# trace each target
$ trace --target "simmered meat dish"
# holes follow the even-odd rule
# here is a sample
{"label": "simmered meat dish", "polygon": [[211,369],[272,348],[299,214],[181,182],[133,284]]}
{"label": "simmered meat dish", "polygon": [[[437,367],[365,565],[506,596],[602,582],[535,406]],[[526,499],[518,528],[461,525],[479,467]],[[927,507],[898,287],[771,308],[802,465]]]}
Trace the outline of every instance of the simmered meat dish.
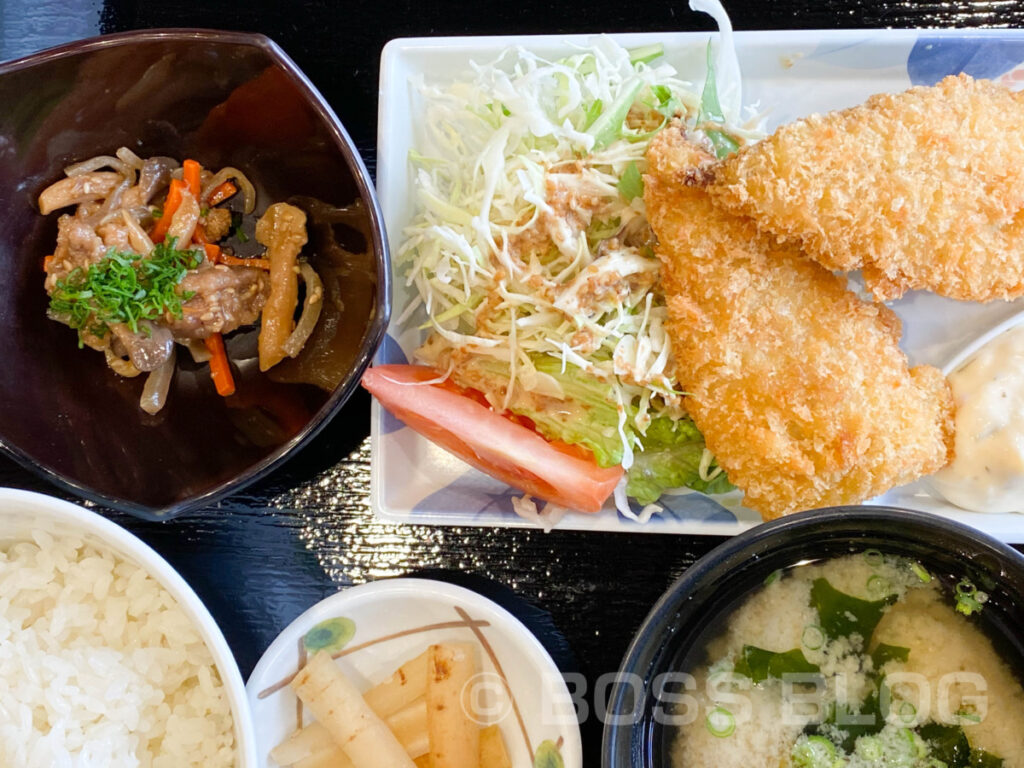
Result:
{"label": "simmered meat dish", "polygon": [[[262,371],[299,353],[315,327],[321,309],[323,290],[318,275],[299,255],[307,240],[305,212],[284,202],[271,205],[256,226],[256,238],[267,249],[263,257],[237,258],[229,244],[243,217],[255,211],[255,188],[240,170],[228,167],[213,173],[192,159],[181,163],[167,156],[143,159],[125,147],[113,154],[96,157],[65,168],[66,177],[46,188],[38,199],[42,215],[74,206],[74,212],[60,215],[55,251],[44,260],[50,317],[77,330],[80,344],[104,352],[110,367],[123,377],[149,373],[140,406],[152,414],[164,406],[174,370],[177,345],[185,345],[197,361],[208,362],[217,391],[226,397],[234,393],[233,377],[222,336],[260,322],[260,367]],[[296,321],[300,278],[306,285],[301,317]]]}

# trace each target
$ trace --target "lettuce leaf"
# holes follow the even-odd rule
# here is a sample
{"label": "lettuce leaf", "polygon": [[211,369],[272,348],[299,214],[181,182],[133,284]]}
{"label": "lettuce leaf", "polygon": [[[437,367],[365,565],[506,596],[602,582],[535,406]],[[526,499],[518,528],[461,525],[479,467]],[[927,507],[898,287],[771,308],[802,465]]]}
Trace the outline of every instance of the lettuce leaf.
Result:
{"label": "lettuce leaf", "polygon": [[[698,125],[705,123],[714,123],[723,124],[727,121],[720,103],[716,77],[715,64],[712,55],[712,49],[710,41],[707,48],[707,74],[701,97],[700,107],[697,119]],[[722,159],[735,152],[739,149],[739,144],[736,140],[723,130],[712,128],[705,128],[705,132],[714,147],[717,159]]]}
{"label": "lettuce leaf", "polygon": [[687,419],[674,422],[664,417],[653,419],[645,435],[640,437],[642,450],[635,451],[633,464],[627,472],[626,494],[642,505],[655,502],[666,490],[684,487],[709,494],[724,493],[734,489],[723,471],[710,480],[701,479],[700,466],[705,447],[702,435],[693,423]]}
{"label": "lettuce leaf", "polygon": [[[573,364],[566,364],[563,372],[561,361],[547,355],[530,357],[538,372],[548,375],[558,383],[564,397],[556,401],[550,398],[520,398],[509,404],[512,413],[530,420],[538,432],[546,438],[584,447],[591,451],[600,467],[622,464],[624,453],[619,427],[618,404],[612,386],[584,373]],[[664,416],[653,418],[644,435],[640,435],[635,423],[635,409],[627,406],[627,418],[623,428],[627,438],[636,438],[640,444],[634,452],[634,463],[627,472],[627,494],[643,505],[655,502],[665,490],[684,487],[707,493],[725,493],[733,488],[722,471],[709,480],[702,479],[700,469],[705,447],[702,435],[690,419],[672,420]],[[453,375],[458,385],[483,391],[492,402],[500,401],[509,377],[508,366],[500,361],[477,358],[463,364]]]}
{"label": "lettuce leaf", "polygon": [[705,13],[713,17],[719,29],[719,43],[717,55],[714,65],[718,73],[717,99],[722,102],[722,112],[726,120],[733,124],[739,121],[742,102],[742,83],[740,66],[735,47],[734,34],[729,16],[719,0],[690,0],[689,5],[692,10]]}
{"label": "lettuce leaf", "polygon": [[566,399],[565,407],[536,409],[513,405],[512,412],[531,419],[540,433],[549,439],[560,440],[565,443],[582,445],[594,453],[597,463],[603,467],[621,464],[623,460],[623,448],[618,432],[619,415],[612,386],[585,374],[576,366],[567,364],[563,373],[561,361],[548,357],[538,357],[532,360],[538,371],[554,378],[561,387]]}

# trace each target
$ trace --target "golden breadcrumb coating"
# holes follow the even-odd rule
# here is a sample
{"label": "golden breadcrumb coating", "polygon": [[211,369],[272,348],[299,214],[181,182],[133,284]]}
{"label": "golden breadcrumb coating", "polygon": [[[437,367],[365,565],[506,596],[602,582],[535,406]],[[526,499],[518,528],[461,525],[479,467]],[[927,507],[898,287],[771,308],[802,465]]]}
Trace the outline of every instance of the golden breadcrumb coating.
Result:
{"label": "golden breadcrumb coating", "polygon": [[810,508],[859,502],[942,467],[951,456],[953,437],[953,404],[949,386],[939,370],[925,365],[910,369],[898,343],[901,322],[888,307],[863,301],[845,287],[845,281],[757,229],[753,222],[716,207],[700,184],[717,162],[685,140],[677,123],[657,134],[650,146],[644,196],[650,222],[658,240],[678,382],[687,395],[686,407],[731,481],[745,492],[745,503],[768,519]]}
{"label": "golden breadcrumb coating", "polygon": [[799,242],[808,255],[830,269],[863,270],[867,287],[878,300],[897,298],[909,289],[926,289],[955,299],[984,301],[1015,298],[1024,294],[1024,97],[992,83],[962,75],[945,79],[934,87],[915,87],[903,93],[874,95],[862,106],[796,121],[725,161],[708,188],[716,201],[733,212],[753,217],[759,227],[784,239]]}

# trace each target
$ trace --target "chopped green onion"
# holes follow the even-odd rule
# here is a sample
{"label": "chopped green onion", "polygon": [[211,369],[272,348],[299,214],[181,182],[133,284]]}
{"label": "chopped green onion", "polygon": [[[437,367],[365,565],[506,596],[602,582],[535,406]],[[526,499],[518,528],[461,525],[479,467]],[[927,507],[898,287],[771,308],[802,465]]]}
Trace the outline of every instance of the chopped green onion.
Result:
{"label": "chopped green onion", "polygon": [[803,645],[810,650],[817,650],[821,648],[825,640],[825,634],[821,626],[810,624],[804,627],[801,640]]}
{"label": "chopped green onion", "polygon": [[708,713],[705,723],[708,731],[714,736],[720,738],[724,738],[730,736],[735,730],[735,719],[730,711],[720,706],[718,706]]}
{"label": "chopped green onion", "polygon": [[763,583],[766,587],[767,586],[777,581],[781,578],[782,574],[782,569],[777,569],[768,575],[765,579]]}
{"label": "chopped green onion", "polygon": [[181,318],[183,302],[191,298],[191,294],[178,294],[177,288],[187,271],[198,267],[204,257],[200,250],[175,250],[173,237],[156,246],[149,256],[110,248],[102,259],[85,269],[78,267],[57,282],[50,299],[50,312],[62,322],[79,331],[79,343],[82,344],[81,334],[87,328],[97,336],[104,335],[111,324],[124,324],[137,334],[140,321],[158,320],[169,314]]}
{"label": "chopped green onion", "polygon": [[791,756],[793,768],[832,768],[836,760],[836,747],[829,739],[819,735],[811,735],[798,740],[794,746]]}
{"label": "chopped green onion", "polygon": [[987,593],[979,591],[973,583],[967,578],[963,578],[957,584],[955,588],[957,601],[956,606],[956,610],[965,616],[969,616],[982,610],[982,606],[988,599]]}
{"label": "chopped green onion", "polygon": [[857,755],[873,763],[880,763],[884,755],[884,749],[882,743],[877,737],[871,736],[864,736],[857,740],[855,750]]}
{"label": "chopped green onion", "polygon": [[955,587],[956,591],[959,596],[973,596],[977,591],[976,586],[968,579],[964,578],[959,581]]}
{"label": "chopped green onion", "polygon": [[885,578],[877,574],[870,577],[867,582],[866,587],[869,595],[877,599],[888,595],[891,591],[891,583]]}
{"label": "chopped green onion", "polygon": [[922,566],[919,563],[911,561],[910,564],[910,568],[922,583],[929,583],[932,579],[931,574]]}
{"label": "chopped green onion", "polygon": [[880,550],[874,549],[864,551],[863,556],[869,565],[873,567],[878,567],[882,565],[884,561],[884,557]]}

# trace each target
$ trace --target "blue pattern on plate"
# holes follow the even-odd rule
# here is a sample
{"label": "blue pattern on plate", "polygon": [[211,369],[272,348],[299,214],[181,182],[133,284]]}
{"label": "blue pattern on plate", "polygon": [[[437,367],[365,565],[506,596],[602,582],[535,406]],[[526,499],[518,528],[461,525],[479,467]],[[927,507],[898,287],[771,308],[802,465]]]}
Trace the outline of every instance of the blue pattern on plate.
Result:
{"label": "blue pattern on plate", "polygon": [[853,71],[878,70],[890,68],[901,68],[906,64],[902,47],[881,43],[877,38],[866,37],[858,41],[838,43],[822,42],[804,58],[826,65]]}
{"label": "blue pattern on plate", "polygon": [[[490,519],[514,514],[512,498],[523,496],[521,492],[478,472],[468,472],[451,483],[441,488],[419,501],[411,511],[415,514],[445,514]],[[695,493],[663,497],[659,502],[665,511],[653,516],[647,525],[659,525],[672,521],[691,522],[728,523],[737,521],[735,514],[710,498],[701,494]],[[628,525],[639,525],[619,513],[619,520]],[[630,506],[638,516],[642,508],[632,501]]]}
{"label": "blue pattern on plate", "polygon": [[[699,493],[677,495],[665,495],[657,503],[663,507],[663,511],[653,516],[647,524],[663,524],[671,521],[692,522],[736,522],[737,518],[735,514],[709,497]],[[638,516],[643,508],[634,501],[630,500],[630,507]],[[637,523],[619,513],[620,522],[635,524]]]}
{"label": "blue pattern on plate", "polygon": [[995,78],[1011,70],[1024,60],[1024,38],[1018,37],[1011,38],[973,37],[955,38],[922,36],[915,44],[909,55],[907,65],[908,76],[914,85],[933,85],[948,75],[954,75],[964,72],[976,78]]}
{"label": "blue pattern on plate", "polygon": [[380,346],[374,359],[374,364],[408,364],[408,359],[404,351],[394,337],[390,334],[386,334]]}
{"label": "blue pattern on plate", "polygon": [[413,514],[434,514],[443,513],[454,516],[491,517],[501,517],[514,514],[512,499],[523,495],[521,491],[514,490],[504,483],[477,472],[467,472],[454,481],[429,495],[418,502],[412,510]]}
{"label": "blue pattern on plate", "polygon": [[[378,350],[374,360],[374,364],[408,364],[408,358],[396,340],[390,334],[386,334]],[[380,434],[390,434],[406,427],[404,423],[385,410],[380,423]]]}

